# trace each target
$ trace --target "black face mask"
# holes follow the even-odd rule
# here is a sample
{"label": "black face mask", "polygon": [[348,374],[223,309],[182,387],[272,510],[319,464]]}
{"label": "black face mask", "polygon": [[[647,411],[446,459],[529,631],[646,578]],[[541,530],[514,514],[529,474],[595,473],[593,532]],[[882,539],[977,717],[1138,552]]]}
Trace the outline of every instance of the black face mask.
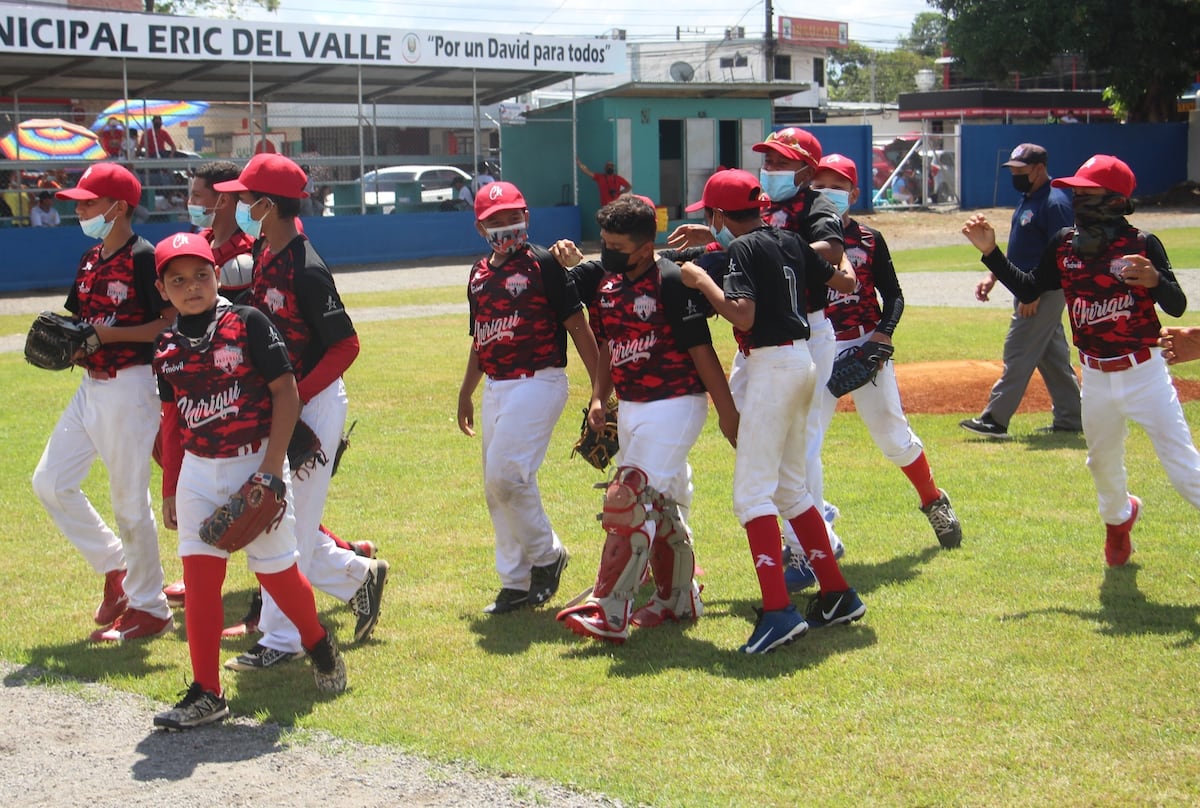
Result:
{"label": "black face mask", "polygon": [[1016,191],[1023,194],[1027,194],[1032,190],[1033,182],[1030,174],[1012,174],[1012,185]]}
{"label": "black face mask", "polygon": [[1093,258],[1101,254],[1113,240],[1126,214],[1130,212],[1128,203],[1120,204],[1121,197],[1116,194],[1109,193],[1102,195],[1074,195],[1073,204],[1076,226],[1073,242],[1076,253],[1085,258]]}
{"label": "black face mask", "polygon": [[611,175],[615,173],[615,169],[612,167],[606,167],[604,172],[608,175]]}
{"label": "black face mask", "polygon": [[614,274],[627,274],[635,270],[637,266],[632,266],[628,263],[633,253],[627,253],[612,249],[602,245],[600,260],[605,271]]}

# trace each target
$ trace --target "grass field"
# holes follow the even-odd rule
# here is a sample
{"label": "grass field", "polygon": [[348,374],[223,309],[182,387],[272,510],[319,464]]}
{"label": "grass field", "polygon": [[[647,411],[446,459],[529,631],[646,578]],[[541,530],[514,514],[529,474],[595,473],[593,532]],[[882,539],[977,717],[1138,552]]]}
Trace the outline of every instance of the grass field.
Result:
{"label": "grass field", "polygon": [[[697,490],[692,516],[708,614],[695,624],[636,632],[620,649],[584,642],[552,619],[557,607],[594,580],[600,545],[598,473],[568,455],[579,425],[584,373],[574,358],[572,395],[540,477],[549,516],[573,554],[560,594],[547,609],[488,619],[480,611],[498,588],[480,479],[479,444],[456,431],[455,401],[468,345],[460,315],[360,325],[364,351],[347,378],[357,431],[331,493],[325,521],[344,537],[375,540],[393,566],[382,620],[371,642],[345,648],[352,688],[338,699],[317,697],[306,663],[263,674],[226,674],[232,710],[301,729],[320,728],[357,741],[397,745],[440,760],[470,760],[489,770],[539,776],[637,803],[678,806],[889,805],[1192,805],[1200,791],[1200,542],[1197,513],[1172,490],[1142,431],[1132,427],[1127,445],[1131,489],[1146,502],[1131,566],[1113,571],[1103,567],[1103,534],[1081,440],[1067,437],[1020,438],[1004,445],[973,440],[956,425],[961,416],[911,416],[941,486],[949,492],[965,529],[962,549],[941,552],[904,476],[883,459],[854,414],[837,414],[825,447],[827,497],[843,511],[837,528],[849,547],[842,567],[870,609],[861,624],[818,631],[766,658],[737,655],[752,626],[758,591],[744,535],[730,512],[732,453],[711,419],[691,456]],[[0,614],[0,657],[60,677],[85,678],[169,702],[190,678],[184,633],[123,647],[93,647],[85,641],[101,582],[54,527],[29,490],[29,478],[47,436],[79,377],[36,371],[14,354],[0,354],[0,432],[7,461],[0,476],[0,576],[10,607]],[[997,312],[908,308],[896,340],[901,361],[997,358],[1007,319]],[[235,558],[226,587],[227,616],[241,615],[253,584],[243,562]],[[347,608],[320,595],[322,614],[346,638],[354,624]],[[85,486],[107,515],[104,472],[98,466]],[[172,534],[162,531],[167,579],[180,573]],[[458,292],[406,293],[405,302],[452,302]],[[726,325],[715,323],[721,357],[733,354]],[[1046,418],[1018,415],[1013,432],[1024,433]],[[1176,374],[1200,379],[1200,362]],[[1200,421],[1200,404],[1187,404],[1189,421]]]}

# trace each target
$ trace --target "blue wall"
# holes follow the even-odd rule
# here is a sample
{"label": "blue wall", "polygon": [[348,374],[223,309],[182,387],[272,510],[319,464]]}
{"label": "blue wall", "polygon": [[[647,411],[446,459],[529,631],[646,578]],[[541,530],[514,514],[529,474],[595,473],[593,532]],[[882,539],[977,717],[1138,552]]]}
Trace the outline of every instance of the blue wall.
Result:
{"label": "blue wall", "polygon": [[961,127],[961,204],[963,208],[973,208],[1015,205],[1018,193],[1012,189],[1009,170],[1002,166],[1015,146],[1024,142],[1034,142],[1046,148],[1049,155],[1049,170],[1053,177],[1071,176],[1082,163],[1095,154],[1113,154],[1129,164],[1137,179],[1136,196],[1158,194],[1187,179],[1187,123],[1166,124],[1028,125],[969,125]]}
{"label": "blue wall", "polygon": [[[427,257],[484,254],[486,245],[475,229],[473,215],[469,212],[323,217],[305,220],[305,230],[331,268],[347,265],[408,260]],[[8,292],[67,287],[72,283],[82,254],[95,243],[72,224],[57,228],[0,228],[0,292]],[[560,238],[580,239],[580,212],[574,207],[531,208],[531,239],[537,243],[548,244]],[[185,228],[183,223],[138,225],[135,231],[153,243]]]}

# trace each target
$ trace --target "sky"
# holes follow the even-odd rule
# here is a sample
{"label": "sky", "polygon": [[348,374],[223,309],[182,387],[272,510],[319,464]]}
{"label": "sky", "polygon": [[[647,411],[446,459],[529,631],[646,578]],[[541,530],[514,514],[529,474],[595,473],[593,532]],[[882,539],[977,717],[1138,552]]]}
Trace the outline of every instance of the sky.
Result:
{"label": "sky", "polygon": [[[480,0],[441,0],[421,4],[385,0],[281,0],[280,12],[269,14],[249,0],[238,13],[244,19],[265,19],[347,26],[408,28],[418,30],[508,34],[525,33],[546,36],[601,36],[615,29],[625,29],[629,41],[659,41],[675,38],[677,27],[690,32],[692,38],[719,38],[727,27],[744,26],[747,38],[761,38],[765,24],[764,0],[736,0],[727,4],[705,2],[700,10],[696,0],[524,0],[517,3],[484,2]],[[773,0],[775,18],[783,16],[848,21],[850,39],[878,49],[894,48],[897,38],[909,33],[915,15],[932,9],[925,0],[845,0],[829,5],[799,0]]]}

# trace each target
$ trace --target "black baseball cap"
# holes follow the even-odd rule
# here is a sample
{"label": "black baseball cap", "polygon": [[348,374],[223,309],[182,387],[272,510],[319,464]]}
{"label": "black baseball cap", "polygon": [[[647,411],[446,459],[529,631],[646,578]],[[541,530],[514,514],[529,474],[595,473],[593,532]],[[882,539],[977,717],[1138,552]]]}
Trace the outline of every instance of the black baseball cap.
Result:
{"label": "black baseball cap", "polygon": [[1010,159],[1002,165],[1010,167],[1023,167],[1035,164],[1046,164],[1048,158],[1047,151],[1039,145],[1031,143],[1023,143],[1015,148],[1010,155]]}

